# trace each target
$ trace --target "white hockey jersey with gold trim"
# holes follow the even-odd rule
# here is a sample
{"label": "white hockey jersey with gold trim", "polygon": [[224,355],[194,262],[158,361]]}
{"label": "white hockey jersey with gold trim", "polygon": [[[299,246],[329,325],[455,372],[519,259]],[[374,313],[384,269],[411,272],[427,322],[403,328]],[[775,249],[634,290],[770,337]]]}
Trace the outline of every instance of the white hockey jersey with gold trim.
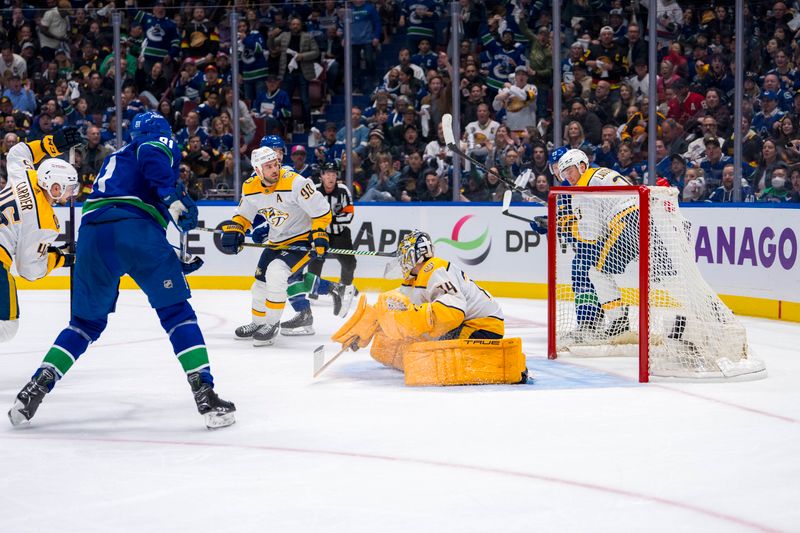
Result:
{"label": "white hockey jersey with gold trim", "polygon": [[53,268],[55,261],[53,255],[48,253],[48,247],[58,238],[60,227],[54,211],[37,182],[36,170],[25,170],[23,177],[18,174],[0,192],[0,261],[9,269],[13,263],[20,276],[31,281],[44,277]]}
{"label": "white hockey jersey with gold trim", "polygon": [[310,231],[320,229],[324,231],[331,222],[331,214],[329,204],[317,190],[312,180],[306,178],[287,168],[281,167],[279,181],[272,187],[265,187],[258,177],[252,177],[243,184],[241,200],[236,210],[233,220],[248,229],[258,214],[262,215],[270,225],[268,245],[280,246],[307,240]]}

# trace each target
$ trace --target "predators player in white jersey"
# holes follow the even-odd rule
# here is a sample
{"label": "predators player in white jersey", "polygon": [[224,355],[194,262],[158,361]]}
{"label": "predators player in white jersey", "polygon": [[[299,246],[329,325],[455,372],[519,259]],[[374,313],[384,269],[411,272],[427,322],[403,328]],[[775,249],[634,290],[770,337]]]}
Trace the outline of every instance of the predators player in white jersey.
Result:
{"label": "predators player in white jersey", "polygon": [[[505,339],[504,315],[498,302],[454,264],[435,256],[431,236],[422,231],[414,230],[403,238],[398,248],[398,257],[404,279],[401,288],[380,294],[375,306],[367,305],[363,294],[353,315],[331,338],[351,348],[365,347],[372,341],[371,355],[382,363],[405,371],[407,384],[434,384],[519,383],[527,381],[527,373],[519,339]],[[442,372],[433,371],[434,366]]]}
{"label": "predators player in white jersey", "polygon": [[[273,345],[280,329],[280,319],[288,297],[287,292],[290,277],[304,268],[310,260],[324,256],[330,244],[326,230],[332,219],[329,205],[310,180],[281,165],[277,155],[270,147],[260,147],[252,152],[251,159],[256,175],[244,183],[240,202],[232,219],[219,225],[222,232],[221,245],[223,252],[236,255],[242,248],[246,231],[251,228],[253,221],[259,214],[264,217],[269,225],[268,249],[260,261],[252,289],[252,322],[237,329],[236,338],[252,338],[255,346]],[[286,250],[289,245],[308,245],[308,251]]]}
{"label": "predators player in white jersey", "polygon": [[[578,335],[588,338],[615,338],[629,331],[628,306],[623,302],[621,292],[613,276],[622,274],[630,263],[638,258],[639,209],[635,198],[609,198],[600,200],[594,199],[592,209],[583,208],[581,196],[561,195],[557,205],[557,231],[560,242],[571,244],[575,253],[572,262],[572,287],[575,297]],[[559,177],[573,187],[633,185],[628,179],[615,171],[604,167],[590,167],[588,158],[582,150],[570,149],[558,161]],[[596,276],[598,283],[594,284],[589,275]]]}
{"label": "predators player in white jersey", "polygon": [[19,315],[16,284],[11,274],[12,263],[20,276],[27,280],[33,281],[44,277],[55,268],[73,265],[75,255],[52,245],[60,233],[60,226],[52,206],[57,202],[62,202],[75,194],[78,188],[78,178],[76,170],[68,162],[53,158],[80,140],[77,130],[68,129],[57,136],[47,136],[42,140],[17,144],[10,149],[7,156],[9,177],[6,187],[0,190],[0,342],[11,340],[17,332]]}

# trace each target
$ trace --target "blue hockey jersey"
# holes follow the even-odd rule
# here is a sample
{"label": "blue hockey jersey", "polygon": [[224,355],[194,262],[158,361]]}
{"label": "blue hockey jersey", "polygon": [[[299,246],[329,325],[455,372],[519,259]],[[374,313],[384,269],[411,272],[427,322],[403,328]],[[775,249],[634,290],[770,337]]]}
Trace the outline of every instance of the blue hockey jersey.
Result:
{"label": "blue hockey jersey", "polygon": [[171,219],[166,206],[160,201],[176,190],[181,153],[177,143],[171,138],[152,135],[138,137],[129,144],[107,156],[94,183],[92,192],[84,203],[82,221],[90,222],[106,213],[112,208],[121,208],[123,212],[133,213],[141,216],[151,216],[165,229]]}

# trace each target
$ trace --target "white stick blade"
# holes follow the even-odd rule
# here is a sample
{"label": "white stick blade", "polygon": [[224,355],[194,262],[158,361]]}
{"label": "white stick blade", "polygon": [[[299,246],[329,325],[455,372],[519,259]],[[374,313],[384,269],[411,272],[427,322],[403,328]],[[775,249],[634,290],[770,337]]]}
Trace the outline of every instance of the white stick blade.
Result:
{"label": "white stick blade", "polygon": [[453,129],[452,120],[452,116],[449,114],[444,114],[442,117],[442,123],[443,133],[446,145],[455,144],[455,139]]}
{"label": "white stick blade", "polygon": [[314,367],[313,376],[316,377],[320,370],[324,365],[325,354],[325,350],[324,345],[321,345],[314,350],[313,361]]}
{"label": "white stick blade", "polygon": [[512,198],[512,191],[507,189],[504,193],[502,203],[502,212],[504,213],[508,212]]}

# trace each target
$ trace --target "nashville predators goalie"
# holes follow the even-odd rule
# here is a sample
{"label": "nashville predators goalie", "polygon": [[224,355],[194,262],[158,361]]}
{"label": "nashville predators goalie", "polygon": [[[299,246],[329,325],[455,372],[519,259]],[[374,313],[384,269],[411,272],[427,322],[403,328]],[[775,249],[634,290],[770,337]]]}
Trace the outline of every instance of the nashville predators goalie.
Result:
{"label": "nashville predators goalie", "polygon": [[435,256],[432,240],[427,233],[415,229],[403,238],[398,248],[398,258],[404,279],[400,288],[380,294],[375,305],[368,305],[363,294],[354,314],[332,337],[334,341],[356,350],[371,345],[370,355],[382,364],[404,371],[406,385],[455,385],[501,383],[523,383],[527,381],[527,371],[520,338],[504,338],[504,320],[502,309],[489,293],[480,287],[455,265]]}

